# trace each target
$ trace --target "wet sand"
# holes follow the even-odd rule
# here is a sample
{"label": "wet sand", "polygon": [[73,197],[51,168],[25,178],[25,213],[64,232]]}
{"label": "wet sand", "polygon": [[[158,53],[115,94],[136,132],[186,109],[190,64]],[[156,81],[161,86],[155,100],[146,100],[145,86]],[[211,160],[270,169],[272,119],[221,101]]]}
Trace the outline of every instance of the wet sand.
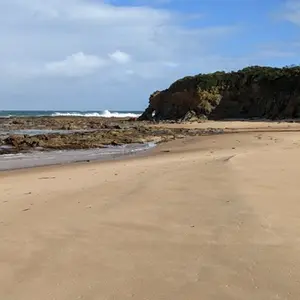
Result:
{"label": "wet sand", "polygon": [[266,126],[275,132],[245,132],[183,139],[157,146],[150,156],[121,161],[58,166],[0,173],[0,232],[2,240],[0,247],[0,299],[6,300],[101,299],[168,299],[173,300],[226,299],[300,299],[300,239],[299,164],[300,132],[276,132],[287,128],[272,128],[272,124]]}
{"label": "wet sand", "polygon": [[97,161],[104,161],[126,158],[136,155],[144,154],[146,155],[150,150],[156,146],[154,143],[145,143],[143,144],[130,144],[119,146],[113,146],[104,148],[73,150],[45,151],[32,151],[27,153],[7,154],[0,155],[0,171],[13,170],[27,168],[40,167],[52,165],[57,165],[73,163]]}

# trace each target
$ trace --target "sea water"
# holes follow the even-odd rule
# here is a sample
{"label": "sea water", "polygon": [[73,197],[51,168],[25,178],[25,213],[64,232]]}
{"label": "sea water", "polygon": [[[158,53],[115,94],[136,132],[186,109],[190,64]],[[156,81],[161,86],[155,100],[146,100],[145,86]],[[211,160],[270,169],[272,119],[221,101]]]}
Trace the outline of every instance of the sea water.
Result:
{"label": "sea water", "polygon": [[0,118],[21,117],[40,117],[44,116],[49,117],[68,116],[89,117],[100,117],[109,118],[114,117],[123,118],[121,117],[128,118],[135,118],[141,115],[142,111],[111,111],[107,110],[99,111],[59,111],[49,110],[39,111],[41,110],[35,111],[29,111],[15,110],[11,111],[5,110],[0,111]]}
{"label": "sea water", "polygon": [[93,161],[110,160],[129,156],[148,151],[155,147],[155,143],[136,144],[131,144],[119,146],[109,146],[105,148],[101,148],[84,150],[73,150],[51,151],[32,151],[28,153],[6,154],[0,155],[0,171],[18,169],[42,166],[63,164],[75,162]]}
{"label": "sea water", "polygon": [[[45,151],[32,151],[28,153],[6,154],[0,155],[0,171],[49,165],[63,164],[68,163],[85,161],[108,160],[128,156],[147,151],[155,147],[155,143],[146,143],[144,144],[134,144],[118,146],[109,146],[105,148],[82,150]],[[67,116],[90,117],[104,117],[108,118],[115,117],[122,118],[137,117],[143,112],[139,111],[110,111],[106,110],[102,111],[9,111],[0,111],[0,118],[23,117],[39,117],[43,116],[50,117]],[[87,130],[20,130],[8,131],[0,129],[0,135],[5,136],[12,134],[22,134],[33,135],[54,133],[67,134],[75,132],[85,131]],[[5,145],[0,147],[9,150],[9,146]]]}

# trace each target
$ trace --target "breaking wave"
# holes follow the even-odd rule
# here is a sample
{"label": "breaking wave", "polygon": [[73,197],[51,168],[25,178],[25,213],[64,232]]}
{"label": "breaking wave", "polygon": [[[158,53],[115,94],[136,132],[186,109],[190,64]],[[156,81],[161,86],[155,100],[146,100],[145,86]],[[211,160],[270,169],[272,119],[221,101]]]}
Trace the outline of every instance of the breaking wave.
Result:
{"label": "breaking wave", "polygon": [[103,110],[105,111],[98,113],[100,112],[55,112],[50,115],[54,117],[61,116],[69,116],[88,117],[101,117],[110,118],[114,117],[119,118],[136,118],[140,116],[140,114],[131,112],[111,112],[108,110]]}

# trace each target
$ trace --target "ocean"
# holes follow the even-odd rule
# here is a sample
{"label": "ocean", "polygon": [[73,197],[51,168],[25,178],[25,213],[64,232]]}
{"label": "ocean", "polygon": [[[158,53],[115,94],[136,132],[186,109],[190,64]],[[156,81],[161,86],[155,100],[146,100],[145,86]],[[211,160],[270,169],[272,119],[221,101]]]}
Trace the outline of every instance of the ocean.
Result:
{"label": "ocean", "polygon": [[[156,145],[153,143],[147,143],[143,144],[132,144],[120,146],[109,146],[105,148],[97,148],[93,149],[52,151],[32,151],[27,153],[9,154],[0,154],[0,171],[50,165],[63,164],[74,162],[102,160],[110,160],[146,152],[152,149]],[[0,110],[0,118],[23,117],[33,117],[48,116],[52,117],[59,116],[71,116],[94,117],[104,117],[108,118],[113,117],[125,118],[132,117],[137,117],[143,112],[139,111],[110,111],[106,110],[102,111],[20,111],[16,111]],[[2,130],[0,129],[0,138],[9,134],[25,134],[34,135],[50,132],[47,130],[26,130],[12,131]],[[0,149],[11,149],[6,145],[0,145]],[[61,129],[60,133],[65,133],[67,132]]]}
{"label": "ocean", "polygon": [[4,118],[17,117],[33,117],[48,116],[52,117],[63,116],[70,116],[93,117],[104,117],[108,118],[113,117],[125,118],[132,117],[134,118],[140,116],[142,113],[142,111],[111,111],[107,110],[99,111],[78,111],[74,110],[66,111],[52,110],[54,111],[48,110],[44,111],[38,110],[34,111],[26,110],[25,111],[19,110],[11,110],[13,111],[5,110],[0,110],[0,117]]}

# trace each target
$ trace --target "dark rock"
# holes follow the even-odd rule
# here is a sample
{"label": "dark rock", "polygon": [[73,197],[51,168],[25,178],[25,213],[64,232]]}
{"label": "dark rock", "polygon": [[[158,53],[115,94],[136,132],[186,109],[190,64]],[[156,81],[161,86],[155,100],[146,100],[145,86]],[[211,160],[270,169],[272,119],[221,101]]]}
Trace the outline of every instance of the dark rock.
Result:
{"label": "dark rock", "polygon": [[14,147],[19,148],[24,142],[24,138],[27,138],[23,135],[11,135],[4,140],[4,144],[13,146]]}
{"label": "dark rock", "polygon": [[224,73],[226,72],[217,72],[210,74],[201,74],[183,78],[173,83],[168,89],[161,91],[157,91],[150,96],[149,105],[139,119],[158,122],[165,121],[195,121],[205,118],[218,120],[231,118],[238,119],[287,119],[300,118],[300,67],[292,67],[276,68],[255,66],[246,68],[236,72]]}
{"label": "dark rock", "polygon": [[63,133],[54,133],[34,135],[3,135],[0,139],[0,154],[13,153],[35,150],[45,151],[54,150],[82,149],[99,148],[107,147],[109,145],[115,146],[134,143],[145,143],[149,142],[160,143],[187,136],[203,135],[208,134],[223,133],[214,129],[185,129],[175,128],[171,129],[147,126],[146,123],[138,122],[131,123],[123,120],[99,120],[100,118],[92,120],[88,118],[36,117],[31,118],[20,118],[18,122],[11,123],[9,119],[0,119],[0,125],[8,130],[27,129],[49,129],[70,128],[69,125],[75,126],[79,129],[99,126],[98,130]]}

